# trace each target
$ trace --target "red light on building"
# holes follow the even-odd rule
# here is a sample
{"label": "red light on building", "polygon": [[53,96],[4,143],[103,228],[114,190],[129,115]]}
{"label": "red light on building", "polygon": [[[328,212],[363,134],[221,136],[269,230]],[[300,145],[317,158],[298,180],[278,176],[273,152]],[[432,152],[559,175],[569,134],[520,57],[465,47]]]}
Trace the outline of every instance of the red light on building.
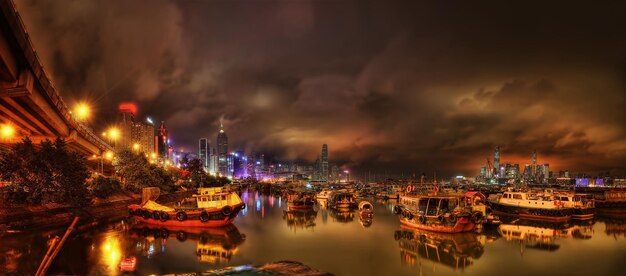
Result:
{"label": "red light on building", "polygon": [[119,107],[120,112],[128,112],[134,114],[138,113],[137,112],[137,107],[134,103],[128,102],[124,103],[120,103]]}

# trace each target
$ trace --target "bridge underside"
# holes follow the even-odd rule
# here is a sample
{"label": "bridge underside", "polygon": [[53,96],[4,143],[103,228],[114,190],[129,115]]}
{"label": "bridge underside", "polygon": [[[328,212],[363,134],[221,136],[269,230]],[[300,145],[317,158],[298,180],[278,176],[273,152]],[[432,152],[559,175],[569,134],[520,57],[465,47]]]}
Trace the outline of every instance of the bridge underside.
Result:
{"label": "bridge underside", "polygon": [[20,17],[11,1],[1,1],[0,7],[0,124],[9,125],[14,131],[13,135],[0,137],[0,148],[5,148],[27,137],[37,144],[45,140],[64,139],[70,148],[90,156],[94,154],[99,155],[108,150],[112,150],[111,146],[99,138],[88,128],[74,119],[44,70],[34,50],[26,32]]}

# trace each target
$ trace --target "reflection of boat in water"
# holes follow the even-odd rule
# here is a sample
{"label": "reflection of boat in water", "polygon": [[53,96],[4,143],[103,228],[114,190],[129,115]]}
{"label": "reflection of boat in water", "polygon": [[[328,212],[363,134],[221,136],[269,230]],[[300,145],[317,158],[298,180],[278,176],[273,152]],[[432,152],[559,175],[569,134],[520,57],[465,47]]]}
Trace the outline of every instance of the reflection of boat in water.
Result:
{"label": "reflection of boat in water", "polygon": [[611,236],[615,237],[622,236],[626,238],[626,217],[624,216],[618,216],[616,217],[602,217],[602,222],[604,222],[605,226],[605,233],[607,236]]}
{"label": "reflection of boat in water", "polygon": [[173,208],[161,205],[153,201],[149,200],[141,205],[133,204],[128,207],[130,215],[142,223],[169,226],[187,227],[191,226],[198,227],[219,227],[230,224],[241,210],[245,208],[245,205],[236,193],[224,190],[220,187],[212,188],[198,188],[198,194],[194,195],[196,201],[195,206],[189,207]]}
{"label": "reflection of boat in water", "polygon": [[146,225],[138,224],[130,231],[138,237],[143,237],[146,239],[138,242],[137,248],[141,248],[142,255],[149,256],[155,254],[154,250],[159,249],[164,250],[166,244],[174,239],[180,242],[194,241],[197,243],[196,250],[196,254],[201,262],[216,263],[228,262],[237,251],[239,245],[245,241],[245,235],[241,234],[237,228],[231,224],[224,227],[214,228],[191,228],[169,227],[157,227],[153,225]]}
{"label": "reflection of boat in water", "polygon": [[483,217],[481,212],[476,211],[472,211],[471,207],[465,205],[464,198],[457,196],[425,196],[421,197],[407,196],[401,196],[401,205],[394,207],[394,212],[400,215],[400,224],[423,230],[439,232],[452,233],[466,232],[473,231],[478,223],[482,222]]}
{"label": "reflection of boat in water", "polygon": [[373,222],[373,206],[370,202],[366,201],[362,201],[358,203],[359,215],[359,219],[361,223],[362,226],[367,227],[371,226]]}
{"label": "reflection of boat in water", "polygon": [[554,251],[559,249],[560,245],[556,244],[556,240],[569,238],[580,239],[591,239],[593,231],[593,223],[590,222],[577,224],[566,223],[557,223],[520,220],[513,223],[506,223],[502,224],[498,227],[498,231],[503,238],[508,241],[521,241],[524,248],[539,249],[539,250]]}
{"label": "reflection of boat in water", "polygon": [[484,251],[484,247],[474,233],[458,233],[454,234],[444,233],[438,233],[413,229],[404,229],[395,231],[394,238],[399,242],[401,260],[403,264],[413,266],[419,263],[418,259],[427,259],[457,269],[462,269],[472,264],[476,260],[481,257]]}
{"label": "reflection of boat in water", "polygon": [[283,220],[286,220],[289,227],[293,229],[300,228],[302,229],[307,228],[311,228],[315,226],[315,220],[317,216],[317,211],[311,209],[305,210],[301,210],[295,209],[297,210],[293,210],[283,211]]}
{"label": "reflection of boat in water", "polygon": [[353,211],[348,209],[330,209],[329,212],[331,217],[336,221],[345,223],[350,222],[354,220],[355,215]]}

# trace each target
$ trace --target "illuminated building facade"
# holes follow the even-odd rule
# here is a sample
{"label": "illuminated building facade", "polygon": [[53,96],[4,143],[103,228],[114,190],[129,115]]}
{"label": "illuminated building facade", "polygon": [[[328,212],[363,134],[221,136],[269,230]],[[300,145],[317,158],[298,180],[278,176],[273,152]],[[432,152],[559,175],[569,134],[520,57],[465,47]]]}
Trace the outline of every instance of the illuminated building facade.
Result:
{"label": "illuminated building facade", "polygon": [[156,136],[156,140],[158,157],[161,159],[166,159],[170,156],[169,151],[170,145],[169,147],[168,131],[163,121],[162,122],[158,131],[158,135]]}
{"label": "illuminated building facade", "polygon": [[209,167],[209,151],[210,145],[207,138],[202,138],[200,139],[199,140],[199,146],[198,157],[200,160],[205,171],[207,171]]}
{"label": "illuminated building facade", "polygon": [[228,138],[225,132],[222,124],[221,123],[219,132],[217,138],[217,144],[218,166],[218,173],[223,176],[227,176],[231,175],[229,169],[228,142]]}
{"label": "illuminated building facade", "polygon": [[145,122],[139,121],[133,123],[132,132],[132,144],[131,148],[136,151],[150,155],[155,152],[155,131],[154,126],[151,120],[148,117]]}
{"label": "illuminated building facade", "polygon": [[321,159],[320,168],[320,180],[323,181],[328,181],[329,172],[328,153],[328,148],[327,144],[323,144],[322,149]]}

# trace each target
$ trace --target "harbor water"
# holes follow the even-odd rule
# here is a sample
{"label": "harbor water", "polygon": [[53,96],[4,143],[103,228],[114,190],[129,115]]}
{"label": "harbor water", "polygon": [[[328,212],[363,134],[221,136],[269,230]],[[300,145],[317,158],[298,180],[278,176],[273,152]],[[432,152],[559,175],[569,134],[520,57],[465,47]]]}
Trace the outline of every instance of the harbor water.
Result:
{"label": "harbor water", "polygon": [[[320,271],[342,275],[622,275],[626,256],[626,219],[617,217],[599,217],[589,221],[560,223],[543,223],[519,220],[508,220],[498,227],[486,227],[476,233],[446,234],[418,231],[401,227],[397,217],[392,211],[395,201],[371,201],[375,207],[373,220],[361,220],[358,211],[338,212],[324,208],[323,204],[310,211],[290,211],[282,197],[262,195],[257,192],[244,192],[241,196],[247,206],[230,227],[211,229],[183,229],[156,227],[137,224],[127,219],[74,234],[67,241],[49,270],[51,274],[93,275],[118,275],[125,274],[119,262],[133,256],[137,259],[133,274],[174,274],[212,271],[228,267],[234,270],[284,260],[301,262]],[[0,236],[0,275],[33,275],[45,253],[50,236],[57,233],[47,231],[21,233]]]}

